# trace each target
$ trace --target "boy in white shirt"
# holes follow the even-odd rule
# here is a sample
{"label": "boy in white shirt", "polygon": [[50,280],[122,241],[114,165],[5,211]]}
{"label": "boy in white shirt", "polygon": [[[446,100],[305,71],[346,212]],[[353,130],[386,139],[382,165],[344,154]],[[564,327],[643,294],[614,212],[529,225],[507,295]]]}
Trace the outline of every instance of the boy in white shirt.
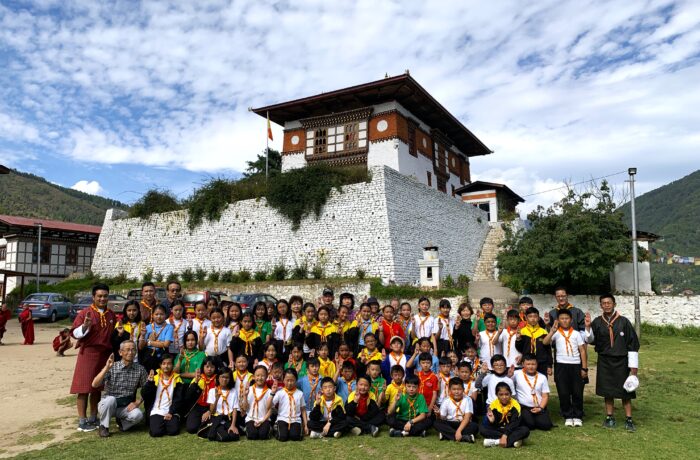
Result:
{"label": "boy in white shirt", "polygon": [[455,324],[455,319],[450,317],[451,303],[446,299],[442,299],[439,304],[439,314],[434,320],[434,325],[433,334],[435,335],[437,348],[438,349],[437,354],[438,358],[446,357],[448,352],[455,349],[454,344],[453,336]]}
{"label": "boy in white shirt", "polygon": [[478,431],[478,425],[472,421],[473,411],[472,398],[464,396],[464,383],[459,377],[452,377],[449,382],[449,396],[444,399],[439,412],[440,417],[436,419],[433,426],[438,431],[440,440],[474,443],[474,436]]}
{"label": "boy in white shirt", "polygon": [[[480,332],[478,338],[480,362],[487,364],[489,370],[492,370],[491,363],[492,357],[498,355],[502,356],[502,349],[501,344],[498,340],[499,329],[497,331],[497,317],[492,314],[488,313],[484,315],[484,322],[486,330]],[[500,326],[500,331],[503,331],[502,326]]]}
{"label": "boy in white shirt", "polygon": [[413,318],[413,332],[414,340],[421,341],[419,340],[425,338],[430,341],[433,355],[438,357],[438,352],[435,334],[436,324],[435,317],[431,316],[430,311],[430,300],[423,296],[419,301],[418,312]]}
{"label": "boy in white shirt", "polygon": [[284,378],[284,387],[282,391],[277,391],[272,401],[273,406],[277,408],[277,439],[282,442],[289,440],[294,441],[301,441],[304,434],[308,435],[307,420],[307,414],[303,392],[296,387],[298,375],[295,369],[290,368],[285,371]]}
{"label": "boy in white shirt", "polygon": [[565,421],[565,426],[581,427],[583,415],[583,398],[584,386],[588,378],[586,338],[584,332],[580,332],[572,327],[572,315],[569,309],[561,309],[548,334],[542,342],[547,345],[553,344],[556,351],[556,362],[554,372],[554,378],[559,397],[561,414]]}
{"label": "boy in white shirt", "polygon": [[499,332],[499,336],[498,340],[501,346],[502,352],[506,359],[506,365],[509,369],[512,365],[518,370],[521,366],[522,355],[516,348],[516,340],[519,329],[520,316],[518,311],[513,309],[508,311],[506,320],[507,324],[507,327]]}
{"label": "boy in white shirt", "polygon": [[523,356],[523,369],[519,370],[515,372],[513,378],[516,388],[516,392],[515,396],[521,407],[521,415],[522,423],[531,430],[536,429],[547,431],[553,427],[547,408],[550,390],[548,385],[547,376],[537,371],[538,364],[536,356],[532,354],[527,354]]}
{"label": "boy in white shirt", "polygon": [[512,377],[512,370],[506,369],[506,361],[504,356],[497,354],[492,357],[490,363],[493,371],[489,371],[486,362],[482,363],[482,372],[477,378],[475,382],[475,387],[483,392],[486,388],[486,409],[497,398],[496,393],[496,385],[502,382],[506,383],[511,389],[511,394],[515,394],[515,386]]}
{"label": "boy in white shirt", "polygon": [[146,384],[143,389],[143,396],[146,407],[146,412],[149,416],[149,433],[152,437],[171,436],[178,435],[180,428],[180,409],[183,403],[185,389],[179,374],[173,372],[173,356],[167,353],[162,356],[159,370],[155,373],[151,370]]}

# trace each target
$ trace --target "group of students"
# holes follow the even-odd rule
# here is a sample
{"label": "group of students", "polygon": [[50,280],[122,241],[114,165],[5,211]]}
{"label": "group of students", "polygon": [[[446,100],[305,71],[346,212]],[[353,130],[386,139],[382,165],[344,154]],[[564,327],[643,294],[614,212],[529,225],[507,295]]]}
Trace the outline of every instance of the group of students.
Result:
{"label": "group of students", "polygon": [[176,435],[182,429],[206,439],[225,442],[238,440],[243,433],[250,440],[275,438],[281,441],[342,436],[346,433],[376,435],[386,423],[391,437],[425,436],[429,428],[436,430],[441,440],[473,443],[480,433],[486,446],[519,447],[533,429],[550,430],[553,426],[548,409],[549,393],[548,377],[553,373],[565,426],[580,427],[583,423],[583,389],[588,380],[586,343],[593,338],[590,316],[568,305],[541,318],[530,298],[522,297],[518,309],[508,310],[503,319],[493,314],[493,300],[482,298],[478,316],[467,303],[460,305],[456,317],[450,317],[451,305],[446,299],[439,302],[437,316],[430,315],[430,300],[421,297],[415,315],[410,304],[395,301],[381,308],[375,298],[366,299],[356,312],[352,294],[341,295],[339,308],[332,305],[333,293],[327,290],[316,305],[295,296],[272,305],[259,302],[247,313],[236,303],[196,302],[194,318],[186,319],[183,302],[151,306],[134,301],[127,303],[112,333],[111,342],[118,360],[125,343],[133,342],[139,363],[150,373],[142,391],[151,436]]}

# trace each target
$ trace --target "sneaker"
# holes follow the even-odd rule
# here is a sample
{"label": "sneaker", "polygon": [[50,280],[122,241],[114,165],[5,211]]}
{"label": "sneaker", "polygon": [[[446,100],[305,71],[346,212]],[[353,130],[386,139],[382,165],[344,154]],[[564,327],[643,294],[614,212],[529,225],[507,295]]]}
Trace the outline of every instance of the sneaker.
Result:
{"label": "sneaker", "polygon": [[403,436],[401,430],[397,430],[392,428],[389,431],[389,436],[392,437],[399,437]]}
{"label": "sneaker", "polygon": [[574,425],[574,419],[568,418],[565,421],[565,426],[569,427],[573,427]]}
{"label": "sneaker", "polygon": [[496,447],[500,445],[500,441],[497,439],[484,439],[484,444],[483,442],[484,447]]}
{"label": "sneaker", "polygon": [[612,416],[606,416],[606,417],[603,424],[604,427],[607,428],[611,429],[616,427],[616,422],[614,417]]}
{"label": "sneaker", "polygon": [[109,429],[106,427],[100,425],[99,428],[99,437],[104,438],[106,438],[110,436]]}
{"label": "sneaker", "polygon": [[513,445],[514,448],[518,448],[522,446],[522,441],[520,440],[516,441],[515,441]]}
{"label": "sneaker", "polygon": [[627,418],[625,422],[625,427],[626,431],[631,432],[635,432],[636,430],[636,428],[631,418],[632,417],[628,418]]}
{"label": "sneaker", "polygon": [[311,431],[309,437],[312,439],[319,439],[323,437],[322,433],[320,432],[315,431]]}
{"label": "sneaker", "polygon": [[377,437],[377,436],[379,432],[380,431],[378,426],[372,425],[371,430],[370,429],[372,438],[373,437]]}
{"label": "sneaker", "polygon": [[438,437],[441,442],[443,439],[443,435],[442,433],[438,433]]}
{"label": "sneaker", "polygon": [[576,427],[582,427],[583,425],[583,423],[581,419],[576,418],[574,419],[573,420],[573,426]]}
{"label": "sneaker", "polygon": [[463,436],[461,440],[461,442],[473,443],[475,442],[475,438],[473,434],[468,434],[470,435]]}
{"label": "sneaker", "polygon": [[342,436],[342,432],[338,431],[336,431],[333,435],[333,437],[337,439],[338,438],[340,438]]}
{"label": "sneaker", "polygon": [[401,435],[404,437],[407,437],[411,434],[407,431],[401,431]]}
{"label": "sneaker", "polygon": [[357,427],[353,427],[350,432],[352,434],[357,436],[362,434],[362,432],[361,428]]}
{"label": "sneaker", "polygon": [[427,436],[427,432],[428,431],[424,430],[422,431],[420,436],[424,438]]}
{"label": "sneaker", "polygon": [[77,431],[85,432],[89,432],[97,430],[97,426],[91,424],[86,421],[82,421],[84,422],[80,422]]}

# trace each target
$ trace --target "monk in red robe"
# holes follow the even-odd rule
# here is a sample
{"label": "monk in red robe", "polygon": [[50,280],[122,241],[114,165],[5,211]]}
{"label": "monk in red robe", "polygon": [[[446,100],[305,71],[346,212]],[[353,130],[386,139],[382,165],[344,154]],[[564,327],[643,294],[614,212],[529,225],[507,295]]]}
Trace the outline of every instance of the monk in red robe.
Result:
{"label": "monk in red robe", "polygon": [[23,311],[19,314],[18,319],[21,325],[21,328],[24,339],[24,345],[32,345],[35,339],[34,330],[34,324],[30,307],[25,307]]}
{"label": "monk in red robe", "polygon": [[2,339],[6,330],[6,326],[7,322],[11,317],[11,311],[8,309],[6,304],[3,304],[0,308],[0,345],[5,345],[2,343]]}
{"label": "monk in red robe", "polygon": [[[112,352],[111,336],[116,324],[116,318],[114,312],[108,308],[109,287],[104,284],[97,284],[92,288],[93,305],[80,311],[74,321],[71,330],[71,335],[78,341],[76,345],[79,349],[70,394],[77,394],[77,407],[79,418],[78,431],[95,431],[98,426],[97,414],[102,388],[92,388],[92,381],[104,366],[109,356]],[[90,417],[87,419],[88,397],[90,404]]]}

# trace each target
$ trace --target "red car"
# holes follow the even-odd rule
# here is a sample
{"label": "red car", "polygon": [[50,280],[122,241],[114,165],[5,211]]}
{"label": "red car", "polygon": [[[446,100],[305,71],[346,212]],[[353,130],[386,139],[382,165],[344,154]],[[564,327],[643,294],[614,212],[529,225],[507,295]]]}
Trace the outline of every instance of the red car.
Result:
{"label": "red car", "polygon": [[215,298],[218,304],[222,295],[225,295],[225,293],[217,291],[197,291],[199,292],[188,293],[183,296],[182,300],[185,306],[185,312],[186,318],[190,319],[195,317],[194,306],[196,302],[203,301],[206,303],[208,303],[210,299]]}

